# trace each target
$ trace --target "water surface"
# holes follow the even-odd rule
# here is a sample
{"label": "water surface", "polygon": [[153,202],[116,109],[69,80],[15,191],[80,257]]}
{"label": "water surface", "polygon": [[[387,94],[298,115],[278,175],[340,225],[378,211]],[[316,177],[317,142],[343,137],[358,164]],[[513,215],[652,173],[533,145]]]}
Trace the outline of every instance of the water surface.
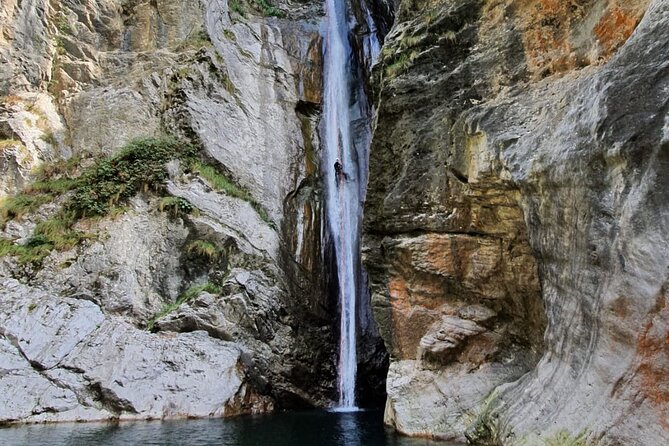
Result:
{"label": "water surface", "polygon": [[0,429],[0,445],[11,446],[115,446],[138,445],[184,446],[385,446],[454,446],[448,443],[402,437],[385,428],[382,423],[382,413],[375,411],[347,413],[336,413],[320,411],[311,411],[221,420],[197,420],[108,424],[99,423],[42,425],[15,427]]}

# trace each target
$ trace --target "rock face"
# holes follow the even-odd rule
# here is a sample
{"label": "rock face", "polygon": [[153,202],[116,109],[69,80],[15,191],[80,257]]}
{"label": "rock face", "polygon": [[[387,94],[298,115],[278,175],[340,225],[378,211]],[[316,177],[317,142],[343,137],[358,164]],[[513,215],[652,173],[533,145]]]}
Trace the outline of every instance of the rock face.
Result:
{"label": "rock face", "polygon": [[159,419],[188,416],[221,416],[237,410],[234,406],[236,400],[254,401],[253,406],[245,409],[261,412],[271,409],[271,400],[247,394],[242,350],[235,344],[214,339],[203,332],[198,332],[157,336],[136,328],[126,322],[105,316],[98,306],[90,301],[55,297],[44,292],[29,289],[15,281],[3,281],[3,310],[0,314],[2,329],[1,349],[2,373],[0,384],[5,400],[0,415],[3,421],[27,420],[40,421],[98,420],[111,418],[130,419]]}
{"label": "rock face", "polygon": [[489,445],[542,445],[546,444],[637,445],[668,443],[669,314],[666,305],[669,274],[668,201],[669,125],[669,3],[665,1],[507,1],[447,0],[438,2],[402,2],[375,73],[378,112],[370,161],[370,182],[365,221],[365,261],[370,275],[375,314],[391,356],[385,421],[406,434],[458,439]]}
{"label": "rock face", "polygon": [[[120,215],[77,223],[92,237],[70,251],[52,253],[39,265],[24,264],[11,257],[0,258],[0,343],[0,388],[11,396],[12,406],[3,406],[0,422],[29,422],[126,418],[160,418],[180,416],[223,416],[269,411],[274,407],[327,406],[334,394],[333,314],[336,310],[326,290],[318,162],[318,126],[321,89],[321,40],[318,27],[323,13],[321,3],[275,4],[283,17],[265,16],[255,2],[241,2],[232,10],[225,0],[92,1],[4,1],[0,7],[0,198],[18,192],[32,181],[36,168],[61,160],[112,155],[134,138],[171,134],[197,145],[203,158],[246,195],[227,195],[176,161],[169,165],[168,194],[190,203],[199,212],[178,216],[163,212],[159,197],[140,192]],[[16,244],[28,242],[38,222],[55,214],[62,203],[61,199],[5,223],[0,236]],[[217,247],[209,259],[188,249],[195,241]],[[194,290],[198,293],[185,300],[181,297]]]}

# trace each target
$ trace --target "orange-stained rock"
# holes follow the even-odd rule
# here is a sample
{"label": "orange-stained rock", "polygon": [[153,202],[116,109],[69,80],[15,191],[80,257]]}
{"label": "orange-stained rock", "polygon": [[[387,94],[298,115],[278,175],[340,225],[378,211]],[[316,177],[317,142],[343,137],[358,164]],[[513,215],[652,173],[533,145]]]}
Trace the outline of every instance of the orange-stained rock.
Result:
{"label": "orange-stained rock", "polygon": [[639,387],[644,397],[650,401],[660,413],[660,418],[663,422],[665,429],[669,429],[669,378],[669,332],[667,328],[669,324],[669,313],[668,298],[669,292],[663,289],[663,293],[659,296],[656,308],[640,335],[637,342],[639,364],[636,373],[640,382]]}
{"label": "orange-stained rock", "polygon": [[501,2],[486,2],[481,13],[486,20],[480,25],[483,32],[481,39],[485,41],[507,25],[520,32],[528,72],[534,80],[557,73],[562,73],[589,65],[604,62],[610,58],[621,45],[625,43],[638,24],[648,5],[648,0],[606,0],[597,2],[578,0],[571,1],[559,0],[512,0]]}
{"label": "orange-stained rock", "polygon": [[406,434],[504,446],[566,444],[645,446],[669,444],[669,316],[664,304],[669,266],[669,174],[668,94],[669,1],[656,0],[402,0],[394,28],[386,39],[375,79],[377,116],[370,158],[369,190],[365,210],[365,252],[377,321],[391,353],[385,421]]}
{"label": "orange-stained rock", "polygon": [[638,24],[640,16],[631,11],[617,7],[613,7],[603,16],[595,28],[594,31],[605,55],[610,55],[628,39]]}

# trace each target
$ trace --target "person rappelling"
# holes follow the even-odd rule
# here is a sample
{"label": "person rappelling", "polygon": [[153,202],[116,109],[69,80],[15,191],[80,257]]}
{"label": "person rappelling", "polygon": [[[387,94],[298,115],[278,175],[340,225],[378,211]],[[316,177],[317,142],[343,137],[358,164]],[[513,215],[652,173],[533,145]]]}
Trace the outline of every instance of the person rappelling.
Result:
{"label": "person rappelling", "polygon": [[[334,168],[336,176],[337,184],[338,185],[349,179],[348,174],[344,171],[344,167],[340,159],[337,158],[334,164]],[[339,133],[338,138],[338,153],[343,153],[342,138],[341,133]]]}
{"label": "person rappelling", "polygon": [[343,166],[339,159],[337,159],[334,164],[334,167],[338,184],[349,178],[348,174],[343,170]]}

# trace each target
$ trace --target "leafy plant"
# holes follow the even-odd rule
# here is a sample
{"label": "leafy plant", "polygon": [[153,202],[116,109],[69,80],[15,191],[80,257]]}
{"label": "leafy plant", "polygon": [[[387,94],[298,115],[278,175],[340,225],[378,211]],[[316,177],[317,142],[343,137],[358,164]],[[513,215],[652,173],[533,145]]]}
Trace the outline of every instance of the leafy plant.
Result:
{"label": "leafy plant", "polygon": [[177,216],[182,215],[193,213],[196,209],[189,201],[183,198],[171,196],[167,196],[160,199],[158,207],[161,212],[167,212],[173,216]]}
{"label": "leafy plant", "polygon": [[73,196],[67,207],[80,217],[105,215],[113,208],[125,202],[142,190],[146,191],[150,189],[161,191],[164,187],[164,183],[167,177],[166,163],[172,159],[194,157],[197,152],[194,147],[182,144],[171,138],[148,138],[131,141],[123,150],[113,157],[103,160],[83,175],[77,183]]}
{"label": "leafy plant", "polygon": [[[191,146],[182,144],[170,138],[147,138],[133,141],[116,155],[99,161],[76,179],[75,174],[78,160],[67,161],[43,168],[38,174],[38,179],[21,194],[4,200],[0,206],[0,224],[32,212],[66,192],[72,191],[72,195],[55,215],[37,224],[32,237],[23,246],[6,239],[0,240],[0,257],[8,255],[17,257],[20,262],[40,262],[52,249],[63,250],[71,249],[90,236],[73,228],[81,218],[103,216],[115,212],[130,198],[142,190],[152,189],[162,191],[167,174],[165,164],[175,158],[192,159],[198,151]],[[161,206],[166,210],[177,213],[191,213],[195,208],[186,200],[167,196]]]}

